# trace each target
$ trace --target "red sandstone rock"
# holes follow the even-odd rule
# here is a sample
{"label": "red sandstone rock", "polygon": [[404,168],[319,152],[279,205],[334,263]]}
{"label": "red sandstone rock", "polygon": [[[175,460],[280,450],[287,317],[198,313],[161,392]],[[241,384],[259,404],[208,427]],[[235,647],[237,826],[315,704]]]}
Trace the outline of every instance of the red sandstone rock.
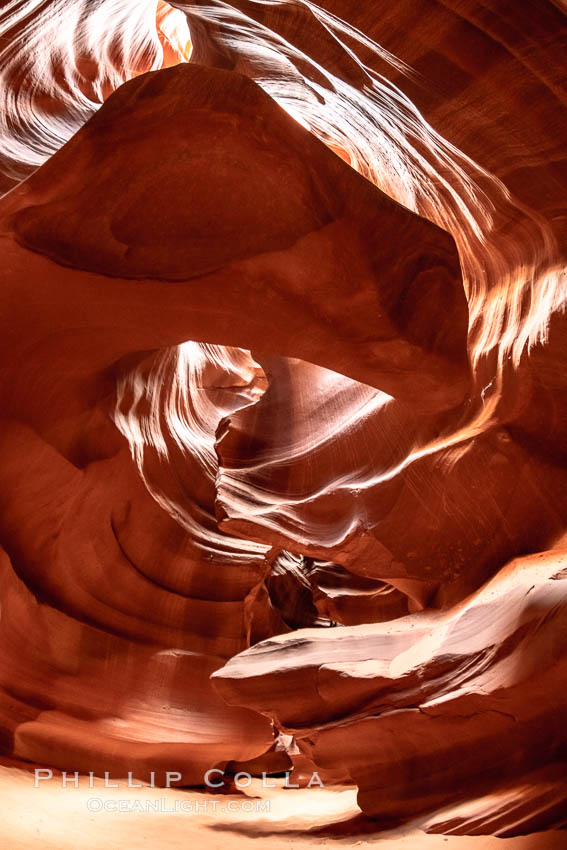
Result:
{"label": "red sandstone rock", "polygon": [[[303,786],[314,769],[328,782],[352,782],[377,829],[415,820],[431,833],[512,835],[565,825],[564,554],[556,545],[567,525],[564,263],[566,122],[561,50],[566,20],[555,3],[447,2],[404,0],[387,9],[341,0],[309,8],[301,3],[178,4],[188,18],[161,3],[135,10],[100,0],[97,11],[116,10],[104,52],[92,41],[87,8],[67,38],[63,6],[56,2],[0,11],[5,115],[0,122],[1,186],[15,188],[0,200],[3,261],[1,288],[0,575],[0,745],[11,757],[56,768],[166,779],[166,771],[181,771],[185,784],[201,785],[207,768],[276,772],[290,768]],[[189,58],[194,63],[138,75]]]}
{"label": "red sandstone rock", "polygon": [[[534,824],[564,823],[564,776],[555,769],[565,750],[564,718],[566,669],[561,641],[565,616],[565,553],[553,551],[511,563],[479,592],[447,614],[418,614],[387,624],[298,633],[276,637],[250,648],[212,675],[217,688],[229,703],[250,707],[272,717],[280,729],[294,735],[300,749],[325,769],[345,768],[359,788],[358,801],[362,809],[386,827],[490,794],[483,810],[480,798],[476,804],[474,832],[490,832],[497,794],[518,804],[500,808],[496,834],[510,834]],[[522,799],[529,771],[550,767],[545,792]],[[464,817],[457,811],[455,817],[436,817],[439,830],[458,831]]]}

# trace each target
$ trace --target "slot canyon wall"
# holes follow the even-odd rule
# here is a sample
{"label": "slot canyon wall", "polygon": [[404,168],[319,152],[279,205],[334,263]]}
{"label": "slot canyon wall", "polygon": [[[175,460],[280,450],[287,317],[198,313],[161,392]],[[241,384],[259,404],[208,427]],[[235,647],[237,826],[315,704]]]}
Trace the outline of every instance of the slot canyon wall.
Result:
{"label": "slot canyon wall", "polygon": [[10,764],[166,781],[167,771],[180,771],[184,786],[201,787],[207,770],[260,773],[289,774],[301,786],[315,770],[328,787],[356,787],[358,806],[377,832],[417,822],[429,834],[519,836],[567,824],[567,656],[567,277],[567,24],[560,0],[403,0],[393,3],[346,0],[214,0],[166,4],[159,0],[11,0],[0,7],[1,426],[0,431],[0,748]]}

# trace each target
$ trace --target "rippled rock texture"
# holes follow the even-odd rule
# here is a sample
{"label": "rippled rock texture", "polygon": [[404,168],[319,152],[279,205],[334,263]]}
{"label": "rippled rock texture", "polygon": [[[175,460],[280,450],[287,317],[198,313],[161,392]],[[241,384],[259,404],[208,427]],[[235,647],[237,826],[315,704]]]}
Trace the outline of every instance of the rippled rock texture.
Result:
{"label": "rippled rock texture", "polygon": [[303,785],[314,770],[326,783],[356,785],[359,805],[377,831],[415,822],[431,833],[511,836],[567,823],[565,661],[567,488],[566,191],[567,187],[566,24],[561,3],[403,0],[397,4],[277,2],[197,3],[25,0],[0,10],[1,425],[0,441],[0,744],[5,755],[30,765],[167,782],[167,771],[181,772],[183,785],[202,786],[206,770],[291,773]]}

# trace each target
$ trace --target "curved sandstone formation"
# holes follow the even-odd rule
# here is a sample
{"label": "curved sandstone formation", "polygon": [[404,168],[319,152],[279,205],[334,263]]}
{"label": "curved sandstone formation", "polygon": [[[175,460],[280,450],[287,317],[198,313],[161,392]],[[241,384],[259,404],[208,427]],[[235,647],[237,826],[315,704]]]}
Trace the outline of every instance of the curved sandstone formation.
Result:
{"label": "curved sandstone formation", "polygon": [[204,3],[26,0],[0,10],[1,331],[0,522],[0,743],[4,754],[25,764],[168,783],[167,772],[180,772],[184,786],[202,785],[207,770],[292,773],[305,786],[314,770],[328,783],[356,785],[360,808],[379,831],[414,822],[429,833],[512,836],[566,825],[564,634],[567,508],[565,294],[567,120],[561,47],[567,28],[559,2],[404,1],[382,8],[349,0]]}
{"label": "curved sandstone formation", "polygon": [[[313,630],[272,638],[240,654],[212,676],[218,689],[230,704],[245,705],[273,718],[279,728],[291,734],[316,764],[328,769],[345,768],[359,789],[358,804],[385,828],[440,809],[500,792],[501,810],[496,818],[494,799],[476,811],[476,831],[514,834],[538,825],[565,825],[565,776],[558,769],[565,756],[565,666],[561,636],[564,627],[566,554],[558,550],[511,562],[500,574],[465,602],[444,613],[414,615],[389,623],[344,628],[329,637]],[[441,818],[454,833],[465,818],[457,811]],[[528,782],[525,776],[537,768],[540,772]],[[545,787],[547,798],[537,792]],[[524,799],[526,784],[531,791]]]}

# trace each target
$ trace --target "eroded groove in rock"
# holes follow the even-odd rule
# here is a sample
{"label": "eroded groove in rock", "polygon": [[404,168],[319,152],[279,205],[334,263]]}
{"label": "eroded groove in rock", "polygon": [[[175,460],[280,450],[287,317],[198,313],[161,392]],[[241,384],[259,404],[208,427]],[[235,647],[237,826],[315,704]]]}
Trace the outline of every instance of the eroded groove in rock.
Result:
{"label": "eroded groove in rock", "polygon": [[561,46],[567,30],[559,3],[458,0],[402,0],[387,9],[345,0],[249,0],[172,3],[124,0],[12,0],[0,9],[0,234],[2,240],[0,494],[0,744],[3,754],[23,764],[168,782],[168,771],[180,772],[184,785],[202,785],[207,770],[288,772],[305,787],[314,771],[329,785],[357,787],[366,832],[416,822],[429,834],[512,836],[565,825],[565,531],[567,527],[565,285],[566,108]]}
{"label": "eroded groove in rock", "polygon": [[[492,793],[484,809],[477,807],[475,830],[482,832],[483,817],[489,823],[498,792],[522,800],[520,816],[515,806],[500,812],[497,834],[505,834],[524,820],[529,824],[530,812],[547,825],[556,825],[565,804],[565,778],[552,769],[564,756],[565,667],[561,639],[565,621],[564,553],[554,551],[509,564],[500,574],[470,599],[447,614],[414,615],[389,624],[346,627],[332,633],[307,630],[271,639],[240,654],[212,676],[217,688],[230,704],[250,707],[272,716],[279,728],[294,735],[300,747],[324,769],[345,768],[359,787],[359,806],[386,827]],[[526,773],[549,766],[548,798],[522,796]],[[448,832],[457,831],[461,817],[459,810],[447,822]]]}

